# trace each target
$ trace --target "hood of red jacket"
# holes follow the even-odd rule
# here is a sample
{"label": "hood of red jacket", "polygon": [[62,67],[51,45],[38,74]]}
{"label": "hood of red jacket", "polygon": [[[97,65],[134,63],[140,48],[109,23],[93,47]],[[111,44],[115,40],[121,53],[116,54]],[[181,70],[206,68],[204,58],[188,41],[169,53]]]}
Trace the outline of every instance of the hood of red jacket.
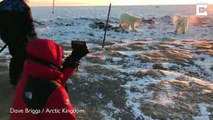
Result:
{"label": "hood of red jacket", "polygon": [[[63,52],[61,46],[53,41],[48,39],[38,39],[30,42],[27,47],[27,52],[28,54],[44,60],[50,61],[52,63],[58,66],[61,66],[62,62],[62,56]],[[54,80],[63,78],[63,74],[59,71],[46,66],[33,61],[29,59],[28,58],[25,62],[24,67],[24,72],[28,74],[29,76],[41,78],[48,79],[52,79]]]}

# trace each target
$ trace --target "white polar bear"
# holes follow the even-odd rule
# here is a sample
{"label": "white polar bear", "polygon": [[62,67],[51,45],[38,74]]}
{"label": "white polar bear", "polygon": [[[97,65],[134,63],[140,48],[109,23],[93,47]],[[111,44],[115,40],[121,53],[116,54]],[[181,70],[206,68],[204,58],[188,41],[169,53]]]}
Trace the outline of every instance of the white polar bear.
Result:
{"label": "white polar bear", "polygon": [[126,29],[130,29],[130,26],[132,30],[136,32],[138,31],[135,29],[135,24],[140,24],[141,22],[141,18],[138,17],[130,14],[128,13],[122,13],[120,17],[120,20],[119,27]]}
{"label": "white polar bear", "polygon": [[174,16],[173,18],[173,22],[177,24],[175,24],[176,26],[175,27],[175,31],[173,32],[177,33],[181,27],[182,31],[182,33],[185,34],[188,30],[189,22],[189,18],[188,17]]}

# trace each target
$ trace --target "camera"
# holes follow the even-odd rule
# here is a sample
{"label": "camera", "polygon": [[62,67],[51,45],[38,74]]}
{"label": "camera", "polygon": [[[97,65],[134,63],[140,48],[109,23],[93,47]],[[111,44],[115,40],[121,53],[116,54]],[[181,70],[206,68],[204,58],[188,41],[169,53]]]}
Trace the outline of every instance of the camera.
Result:
{"label": "camera", "polygon": [[72,49],[82,49],[86,46],[86,42],[84,41],[72,41],[71,44]]}

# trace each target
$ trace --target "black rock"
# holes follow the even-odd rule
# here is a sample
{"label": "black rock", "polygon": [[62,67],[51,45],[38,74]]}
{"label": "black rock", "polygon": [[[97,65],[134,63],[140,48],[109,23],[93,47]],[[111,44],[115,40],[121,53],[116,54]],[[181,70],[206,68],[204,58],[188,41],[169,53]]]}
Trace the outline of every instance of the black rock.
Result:
{"label": "black rock", "polygon": [[[105,30],[106,28],[106,23],[100,21],[96,21],[93,23],[89,24],[89,27],[95,29],[100,29]],[[115,26],[114,26],[110,24],[107,25],[107,30],[112,30],[116,32],[128,33],[128,31],[122,28]]]}

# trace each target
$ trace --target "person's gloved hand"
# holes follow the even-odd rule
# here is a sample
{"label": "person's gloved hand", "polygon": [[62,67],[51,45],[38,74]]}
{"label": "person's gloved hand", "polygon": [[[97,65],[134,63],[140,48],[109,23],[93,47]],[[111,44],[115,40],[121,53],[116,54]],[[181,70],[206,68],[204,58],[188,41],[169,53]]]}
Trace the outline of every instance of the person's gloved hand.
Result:
{"label": "person's gloved hand", "polygon": [[63,68],[69,67],[76,68],[79,64],[80,59],[85,56],[85,55],[89,53],[89,51],[86,45],[80,48],[74,48],[71,54],[72,55],[70,55],[66,58],[65,59],[64,63],[62,64]]}
{"label": "person's gloved hand", "polygon": [[73,48],[73,50],[70,56],[75,60],[78,61],[83,57],[86,56],[87,53],[88,55],[89,51],[86,45],[86,43],[84,46],[80,47]]}

